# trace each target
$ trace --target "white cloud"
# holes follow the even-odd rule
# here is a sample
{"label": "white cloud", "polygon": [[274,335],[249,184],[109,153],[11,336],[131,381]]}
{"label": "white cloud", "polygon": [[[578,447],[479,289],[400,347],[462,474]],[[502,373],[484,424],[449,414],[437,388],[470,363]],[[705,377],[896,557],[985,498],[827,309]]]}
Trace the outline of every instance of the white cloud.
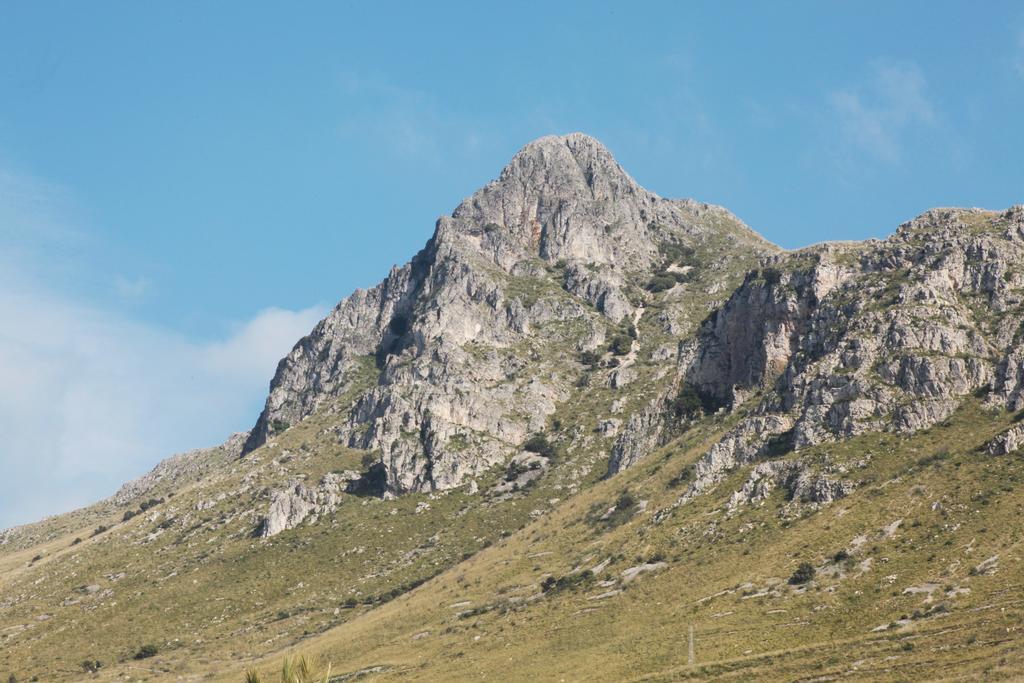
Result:
{"label": "white cloud", "polygon": [[[69,270],[73,282],[89,275],[75,256],[56,247],[68,241],[91,239],[72,225],[65,191],[0,167],[0,529],[96,501],[114,492],[121,483],[144,472],[161,459],[176,452],[216,444],[254,424],[278,360],[325,314],[322,306],[293,311],[272,308],[262,311],[215,341],[196,341],[177,333],[82,301],[77,295],[53,288],[53,272]],[[142,277],[113,279],[114,290],[126,298],[144,296],[149,281]]]}
{"label": "white cloud", "polygon": [[841,139],[848,147],[890,164],[898,164],[902,158],[903,138],[913,127],[934,125],[936,121],[935,111],[927,96],[927,83],[921,71],[915,64],[878,63],[874,67],[872,76],[865,84],[832,92],[829,96],[829,103],[838,123]]}
{"label": "white cloud", "polygon": [[217,443],[253,423],[277,362],[325,313],[319,308],[291,311],[270,308],[258,314],[225,339],[210,343],[196,343],[177,334],[79,304],[58,295],[22,286],[7,271],[0,280],[0,320],[4,320],[0,342],[0,527],[81,505],[111,494],[123,480],[136,476],[170,453]]}

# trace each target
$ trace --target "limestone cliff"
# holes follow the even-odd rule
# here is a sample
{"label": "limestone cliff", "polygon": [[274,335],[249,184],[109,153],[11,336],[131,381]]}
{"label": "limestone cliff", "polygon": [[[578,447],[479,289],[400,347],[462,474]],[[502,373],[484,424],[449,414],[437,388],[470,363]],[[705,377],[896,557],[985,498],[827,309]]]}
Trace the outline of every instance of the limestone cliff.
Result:
{"label": "limestone cliff", "polygon": [[[371,290],[357,292],[343,301],[280,362],[264,409],[245,447],[246,453],[317,410],[331,409],[331,401],[346,392],[360,360],[372,355],[380,374],[375,387],[360,396],[350,414],[336,428],[342,444],[376,452],[386,471],[386,489],[395,492],[451,488],[512,455],[530,434],[543,430],[557,405],[568,397],[576,374],[576,354],[602,346],[611,326],[633,318],[642,302],[642,284],[703,248],[716,255],[701,265],[710,278],[735,272],[737,262],[776,251],[723,209],[691,201],[666,200],[640,187],[596,140],[581,134],[539,139],[520,150],[497,178],[437,222],[434,235],[422,251]],[[543,358],[526,342],[542,338],[547,354]]]}

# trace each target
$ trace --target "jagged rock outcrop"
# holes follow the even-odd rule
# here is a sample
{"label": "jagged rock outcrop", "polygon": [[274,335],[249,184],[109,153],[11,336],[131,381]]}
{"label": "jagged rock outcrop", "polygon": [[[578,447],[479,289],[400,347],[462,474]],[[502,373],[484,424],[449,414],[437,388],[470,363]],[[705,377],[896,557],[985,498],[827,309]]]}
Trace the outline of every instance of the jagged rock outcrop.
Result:
{"label": "jagged rock outcrop", "polygon": [[[802,448],[879,429],[910,433],[944,421],[970,395],[984,393],[987,403],[1014,409],[1024,403],[1024,361],[1019,323],[1024,279],[1024,211],[934,210],[906,223],[888,240],[822,245],[784,254],[761,240],[726,211],[691,201],[665,200],[639,187],[595,139],[574,134],[537,140],[519,152],[497,178],[438,221],[426,248],[376,287],[344,299],[279,365],[264,410],[244,449],[249,451],[316,411],[337,412],[335,431],[342,444],[378,454],[384,490],[393,493],[454,488],[513,456],[528,436],[544,429],[558,405],[574,394],[577,353],[597,350],[628,328],[633,336],[652,292],[665,292],[653,314],[663,334],[689,336],[686,282],[700,277],[703,296],[721,291],[722,302],[678,348],[664,343],[647,351],[649,362],[666,366],[651,379],[636,366],[638,341],[600,381],[617,392],[643,391],[657,398],[619,418],[609,464],[610,474],[631,466],[664,442],[674,424],[665,411],[668,391],[688,385],[712,410],[751,402],[755,407],[699,461],[690,495],[713,484],[732,468]],[[728,274],[756,257],[761,261],[738,287]]]}
{"label": "jagged rock outcrop", "polygon": [[783,447],[777,450],[786,450],[786,440],[792,428],[792,421],[787,415],[774,415],[756,416],[743,420],[712,447],[707,455],[696,463],[695,472],[696,476],[695,489],[700,489],[703,483],[712,483],[718,480],[722,475],[738,466],[752,462],[758,457],[766,454],[771,450],[774,438],[782,438]]}
{"label": "jagged rock outcrop", "polygon": [[626,425],[622,429],[612,447],[608,470],[610,474],[614,474],[631,466],[645,457],[662,444],[663,432],[665,424],[664,408],[662,401],[658,400],[650,404],[643,410],[631,415]]}
{"label": "jagged rock outcrop", "polygon": [[291,482],[287,489],[274,493],[267,513],[257,530],[260,538],[268,538],[295,527],[307,520],[314,523],[317,517],[333,512],[340,502],[341,496],[358,476],[358,473],[345,474],[327,473],[315,487],[308,487],[300,482]]}
{"label": "jagged rock outcrop", "polygon": [[564,284],[566,290],[590,303],[613,322],[618,323],[634,314],[634,307],[626,295],[627,287],[621,274],[610,268],[596,268],[588,264],[574,262],[566,268]]}
{"label": "jagged rock outcrop", "polygon": [[[710,273],[733,273],[736,263],[776,250],[723,209],[688,200],[665,200],[637,185],[601,144],[582,134],[538,139],[516,154],[497,179],[461,203],[450,216],[441,216],[429,244],[407,265],[393,269],[384,283],[343,300],[278,366],[265,407],[245,447],[246,453],[316,411],[338,411],[337,436],[344,445],[378,453],[390,493],[454,488],[513,455],[528,435],[544,429],[548,418],[573,390],[575,353],[603,345],[609,327],[636,315],[637,284],[674,265],[677,255],[712,249],[716,257],[703,266]],[[360,389],[371,356],[378,376],[371,389]],[[624,370],[612,381],[624,387],[632,377]]]}
{"label": "jagged rock outcrop", "polygon": [[986,453],[997,456],[1009,454],[1024,449],[1024,425],[1017,425],[1001,433],[988,442],[985,447]]}
{"label": "jagged rock outcrop", "polygon": [[805,463],[798,460],[778,460],[759,463],[752,468],[747,480],[740,489],[734,493],[726,505],[727,509],[733,511],[744,505],[755,505],[765,500],[780,485],[786,490],[788,500],[800,503],[824,505],[849,495],[855,488],[855,484],[850,481],[836,478],[827,474],[815,471]]}
{"label": "jagged rock outcrop", "polygon": [[734,406],[759,392],[761,396],[753,415],[745,419],[697,464],[698,477],[687,496],[718,480],[724,472],[773,452],[785,452],[878,430],[911,433],[944,421],[970,396],[981,396],[988,406],[1014,410],[1021,402],[1020,351],[1024,294],[1019,273],[1024,272],[1024,210],[1016,207],[1001,213],[976,210],[933,210],[903,225],[890,239],[859,244],[826,245],[767,259],[708,320],[680,355],[680,373],[696,388]]}

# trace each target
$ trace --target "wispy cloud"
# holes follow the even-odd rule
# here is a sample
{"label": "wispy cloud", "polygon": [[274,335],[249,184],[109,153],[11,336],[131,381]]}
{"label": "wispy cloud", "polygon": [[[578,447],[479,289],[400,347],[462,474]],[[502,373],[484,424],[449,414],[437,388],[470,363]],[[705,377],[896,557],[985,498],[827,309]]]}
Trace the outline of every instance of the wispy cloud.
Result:
{"label": "wispy cloud", "polygon": [[270,309],[260,312],[223,339],[207,343],[192,341],[175,333],[85,305],[61,295],[19,285],[8,270],[0,280],[0,319],[6,321],[0,335],[0,431],[3,435],[0,464],[0,527],[85,503],[111,493],[123,480],[139,474],[163,457],[180,450],[214,444],[252,423],[277,361],[325,313],[320,307],[296,311]]}
{"label": "wispy cloud", "polygon": [[71,226],[66,216],[72,209],[71,193],[64,187],[51,183],[5,164],[0,164],[0,243],[8,248],[24,244],[80,242],[86,238],[83,232]]}
{"label": "wispy cloud", "polygon": [[[7,222],[0,236],[0,443],[0,528],[95,501],[113,492],[124,480],[141,474],[163,457],[182,450],[214,444],[253,424],[277,361],[326,313],[321,306],[299,310],[267,309],[233,326],[219,339],[202,342],[82,300],[75,292],[55,289],[46,274],[62,267],[48,247],[52,236],[76,231],[58,209],[61,193],[11,172],[0,173],[0,218]],[[113,286],[127,296],[141,296],[148,285],[144,277],[115,279]]]}
{"label": "wispy cloud", "polygon": [[848,148],[889,164],[898,164],[902,158],[905,135],[915,127],[935,125],[937,118],[935,110],[928,97],[926,80],[919,67],[914,64],[876,63],[868,80],[863,84],[834,91],[829,94],[828,101],[837,124],[840,141]]}

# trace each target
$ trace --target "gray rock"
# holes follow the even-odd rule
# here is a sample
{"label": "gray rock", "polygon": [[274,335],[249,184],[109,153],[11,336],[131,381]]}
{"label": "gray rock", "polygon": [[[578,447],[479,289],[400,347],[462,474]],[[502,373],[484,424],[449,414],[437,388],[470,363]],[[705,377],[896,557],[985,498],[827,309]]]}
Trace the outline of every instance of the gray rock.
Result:
{"label": "gray rock", "polygon": [[260,525],[258,535],[262,538],[269,538],[283,531],[294,528],[308,519],[331,513],[336,509],[341,500],[341,496],[350,480],[335,473],[327,473],[316,487],[310,488],[299,482],[292,482],[286,490],[278,491],[274,493],[267,513]]}
{"label": "gray rock", "polygon": [[[945,421],[970,395],[985,394],[987,404],[1016,410],[1024,383],[1017,338],[1022,299],[1010,274],[1024,271],[1024,244],[1019,237],[1020,208],[1001,213],[974,210],[934,210],[906,223],[889,239],[858,244],[822,245],[766,259],[707,321],[680,353],[679,368],[684,380],[725,405],[735,406],[759,392],[762,396],[752,415],[730,432],[698,462],[694,494],[736,467],[770,455],[769,441],[791,429],[786,450],[796,450],[873,431],[915,432]],[[772,428],[764,420],[776,420]]]}
{"label": "gray rock", "polygon": [[[599,142],[580,134],[539,139],[518,152],[499,177],[438,220],[432,240],[409,264],[393,270],[382,284],[344,299],[278,366],[264,409],[244,448],[247,453],[319,409],[351,414],[336,430],[342,444],[379,453],[389,493],[451,489],[461,485],[515,454],[515,446],[542,429],[558,404],[567,398],[576,379],[569,371],[576,352],[603,344],[608,322],[619,322],[636,313],[628,295],[630,277],[644,279],[664,264],[660,246],[670,243],[694,247],[710,239],[729,245],[716,250],[715,266],[776,250],[723,209],[688,200],[666,200],[637,186]],[[334,406],[336,399],[356,388],[372,355],[379,373],[373,388],[358,393],[352,406]],[[616,386],[626,386],[633,373],[623,368],[612,379]]]}
{"label": "gray rock", "polygon": [[613,418],[601,420],[598,424],[598,430],[602,437],[608,437],[615,436],[620,430],[622,423],[621,419]]}
{"label": "gray rock", "polygon": [[1004,455],[1012,453],[1024,448],[1024,425],[1016,425],[998,435],[988,442],[985,447],[986,453],[996,456]]}
{"label": "gray rock", "polygon": [[662,441],[665,419],[662,401],[657,400],[642,411],[631,415],[625,427],[619,434],[612,448],[608,469],[610,474],[614,474],[637,463],[660,445]]}

